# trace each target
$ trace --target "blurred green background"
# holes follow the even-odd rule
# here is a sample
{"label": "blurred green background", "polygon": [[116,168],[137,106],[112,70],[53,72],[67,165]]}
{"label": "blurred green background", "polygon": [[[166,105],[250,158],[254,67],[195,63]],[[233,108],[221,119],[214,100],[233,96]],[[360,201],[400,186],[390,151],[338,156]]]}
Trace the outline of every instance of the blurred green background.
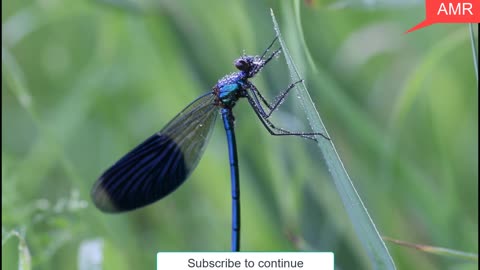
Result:
{"label": "blurred green background", "polygon": [[[274,11],[295,62],[300,68],[312,97],[345,166],[380,233],[401,240],[478,253],[478,91],[467,24],[434,25],[407,35],[402,33],[424,19],[423,4],[407,6],[400,1],[380,1],[372,5],[354,1],[206,1],[102,0],[94,1],[2,1],[2,269],[16,269],[31,256],[31,269],[96,269],[91,265],[100,262],[101,269],[154,269],[157,251],[228,251],[230,246],[230,185],[226,143],[222,124],[218,123],[203,158],[189,180],[174,193],[161,201],[140,210],[120,215],[103,214],[92,205],[89,195],[91,186],[101,173],[129,150],[161,128],[193,99],[209,90],[222,76],[234,71],[233,60],[243,53],[259,55],[274,37],[270,8]],[[352,227],[319,152],[311,142],[297,138],[273,138],[262,126],[246,102],[240,102],[235,108],[241,182],[242,218],[242,251],[334,251],[337,269],[370,269],[370,262]],[[477,263],[424,253],[386,242],[398,269],[477,269]],[[253,81],[270,100],[290,82],[285,63],[281,56]],[[281,126],[295,130],[309,130],[294,94],[273,119]],[[305,41],[294,39],[300,30]],[[11,237],[17,231],[21,237]]]}

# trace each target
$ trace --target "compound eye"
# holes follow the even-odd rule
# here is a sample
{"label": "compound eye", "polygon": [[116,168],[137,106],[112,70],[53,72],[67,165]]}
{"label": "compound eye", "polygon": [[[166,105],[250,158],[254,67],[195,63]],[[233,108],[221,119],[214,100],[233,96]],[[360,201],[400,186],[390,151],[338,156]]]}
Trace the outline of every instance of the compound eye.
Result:
{"label": "compound eye", "polygon": [[249,67],[249,64],[243,59],[237,59],[235,62],[235,67],[240,70],[242,71],[246,71]]}

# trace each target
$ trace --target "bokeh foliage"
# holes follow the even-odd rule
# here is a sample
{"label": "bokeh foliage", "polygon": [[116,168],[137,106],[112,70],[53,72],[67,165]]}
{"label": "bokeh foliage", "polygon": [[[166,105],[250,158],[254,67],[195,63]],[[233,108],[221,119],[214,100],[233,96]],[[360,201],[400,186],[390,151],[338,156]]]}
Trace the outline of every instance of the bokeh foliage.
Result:
{"label": "bokeh foliage", "polygon": [[[304,75],[307,86],[346,167],[381,234],[403,240],[471,252],[478,252],[478,95],[467,25],[435,25],[407,35],[402,33],[423,19],[422,6],[401,6],[386,1],[377,7],[357,4],[350,8],[334,9],[330,0],[300,2],[300,12],[295,14],[289,1],[151,1],[73,1],[2,1],[2,240],[2,268],[18,269],[19,241],[25,256],[31,256],[32,269],[73,269],[97,255],[102,255],[102,269],[153,269],[156,251],[228,251],[230,223],[230,186],[226,144],[222,127],[218,124],[202,161],[185,185],[159,203],[125,215],[108,215],[101,213],[90,203],[89,190],[100,173],[127,151],[159,129],[195,97],[209,90],[220,77],[234,70],[232,61],[243,53],[261,53],[274,36],[269,8],[274,10],[294,59]],[[242,207],[242,249],[249,251],[289,251],[304,250],[334,251],[339,269],[369,269],[369,261],[353,230],[318,151],[309,142],[296,138],[275,138],[268,135],[246,103],[242,101],[235,109],[240,164]],[[477,265],[470,262],[433,255],[389,244],[389,249],[398,269],[476,269]],[[254,81],[270,99],[290,82],[285,62],[279,59]],[[308,128],[293,95],[274,119],[283,126],[299,130]],[[79,250],[91,240],[99,240],[101,253],[85,257]],[[290,39],[292,31],[302,31],[304,41]],[[20,238],[6,236],[13,230],[20,232]]]}

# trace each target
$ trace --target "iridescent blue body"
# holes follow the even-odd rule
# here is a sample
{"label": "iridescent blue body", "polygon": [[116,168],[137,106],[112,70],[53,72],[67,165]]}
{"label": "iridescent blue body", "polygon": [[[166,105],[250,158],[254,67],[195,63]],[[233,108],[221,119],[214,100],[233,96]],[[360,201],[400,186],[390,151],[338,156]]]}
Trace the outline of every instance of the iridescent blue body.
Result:
{"label": "iridescent blue body", "polygon": [[219,106],[233,108],[239,98],[246,97],[246,92],[248,88],[248,79],[245,72],[241,71],[226,76],[219,80],[217,84],[213,88],[213,93],[217,96],[218,100],[217,101]]}
{"label": "iridescent blue body", "polygon": [[133,210],[150,204],[163,198],[178,188],[188,177],[197,165],[204,151],[214,125],[219,109],[222,116],[227,138],[231,176],[232,210],[232,230],[231,251],[240,251],[240,192],[238,162],[234,129],[234,118],[232,110],[239,98],[246,98],[263,125],[272,135],[283,136],[289,135],[302,137],[316,141],[316,136],[327,137],[320,133],[291,132],[274,126],[268,118],[283,101],[287,94],[298,82],[293,83],[275,99],[272,103],[268,103],[249,79],[254,77],[275,56],[279,53],[279,48],[266,58],[265,55],[277,39],[276,37],[265,52],[260,56],[243,56],[236,60],[234,64],[239,71],[226,76],[219,80],[210,92],[199,97],[191,103],[168,123],[163,129],[153,135],[128,153],[103,173],[93,186],[91,195],[96,207],[105,212],[116,213]]}
{"label": "iridescent blue body", "polygon": [[240,247],[240,194],[239,178],[238,161],[234,128],[234,118],[232,110],[239,98],[246,97],[247,85],[246,81],[247,77],[245,72],[242,71],[228,75],[221,79],[213,89],[213,91],[217,98],[216,103],[217,105],[222,107],[221,112],[227,138],[231,176],[232,216],[232,228],[231,251],[239,251]]}

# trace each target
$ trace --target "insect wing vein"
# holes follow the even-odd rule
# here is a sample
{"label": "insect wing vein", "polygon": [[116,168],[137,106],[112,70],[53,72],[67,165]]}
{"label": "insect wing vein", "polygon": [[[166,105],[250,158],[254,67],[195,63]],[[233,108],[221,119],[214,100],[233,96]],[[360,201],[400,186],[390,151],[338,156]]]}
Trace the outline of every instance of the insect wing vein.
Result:
{"label": "insect wing vein", "polygon": [[214,100],[215,96],[208,92],[191,103],[165,126],[162,130],[156,133],[132,150],[107,170],[96,182],[91,193],[92,198],[96,206],[104,212],[120,212],[132,210],[152,203],[164,197],[172,192],[184,182],[197,165],[204,151],[218,113]]}

